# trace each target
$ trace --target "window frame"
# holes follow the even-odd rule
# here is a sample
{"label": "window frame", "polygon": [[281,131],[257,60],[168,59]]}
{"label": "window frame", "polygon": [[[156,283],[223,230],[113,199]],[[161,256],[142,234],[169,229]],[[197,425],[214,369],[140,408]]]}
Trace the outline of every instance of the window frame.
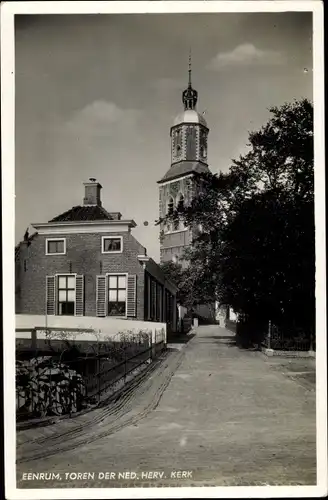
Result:
{"label": "window frame", "polygon": [[[74,277],[75,279],[75,284],[74,289],[75,293],[74,302],[74,314],[68,316],[75,316],[76,302],[76,280],[77,274],[75,273],[59,273],[55,274],[55,292],[56,312],[55,316],[65,316],[67,315],[60,314],[59,310],[60,306],[59,295],[59,291],[63,289],[59,289],[59,278],[62,277],[66,277],[64,278],[70,277]],[[68,291],[66,290],[73,290],[70,288],[65,288],[66,292]]]}
{"label": "window frame", "polygon": [[[128,292],[127,294],[128,280],[128,273],[113,272],[111,273],[106,273],[106,289],[107,303],[106,305],[107,313],[106,317],[115,318],[127,318],[127,298]],[[126,281],[125,288],[126,295],[125,300],[125,314],[123,315],[110,315],[109,312],[109,278],[110,276],[121,277],[119,276],[124,276]],[[120,288],[115,289],[118,291],[119,289]]]}
{"label": "window frame", "polygon": [[[102,236],[101,241],[101,253],[104,254],[118,254],[123,253],[123,237],[119,235],[117,236],[111,235],[107,235],[109,236]],[[104,249],[104,243],[106,239],[109,240],[120,240],[120,250],[116,250],[110,251],[112,250],[106,251]]]}
{"label": "window frame", "polygon": [[[64,237],[57,237],[59,238],[54,237],[52,238],[46,238],[45,243],[45,254],[48,255],[52,256],[61,255],[66,255],[66,238]],[[48,242],[55,242],[53,241],[57,242],[58,241],[63,242],[64,246],[64,251],[62,252],[49,252],[48,249]]]}
{"label": "window frame", "polygon": [[165,298],[165,288],[164,284],[157,280],[153,275],[146,271],[145,274],[145,282],[144,307],[145,321],[154,322],[165,322],[165,306],[164,302]]}

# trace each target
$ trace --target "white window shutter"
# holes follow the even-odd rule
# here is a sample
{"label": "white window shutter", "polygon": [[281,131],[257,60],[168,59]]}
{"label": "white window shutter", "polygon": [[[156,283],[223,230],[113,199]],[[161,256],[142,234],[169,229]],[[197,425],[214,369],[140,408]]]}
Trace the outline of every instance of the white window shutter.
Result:
{"label": "white window shutter", "polygon": [[49,315],[55,315],[56,313],[56,284],[55,280],[56,280],[55,276],[46,276],[46,314]]}
{"label": "white window shutter", "polygon": [[99,275],[101,276],[97,276],[96,289],[96,316],[101,317],[105,317],[107,314],[107,288],[106,284],[107,280],[105,275]]}
{"label": "white window shutter", "polygon": [[136,315],[136,279],[137,279],[136,275],[128,275],[127,280],[127,316],[130,317],[135,317]]}
{"label": "white window shutter", "polygon": [[84,276],[82,275],[77,275],[76,278],[76,288],[75,309],[75,316],[83,316],[84,314]]}

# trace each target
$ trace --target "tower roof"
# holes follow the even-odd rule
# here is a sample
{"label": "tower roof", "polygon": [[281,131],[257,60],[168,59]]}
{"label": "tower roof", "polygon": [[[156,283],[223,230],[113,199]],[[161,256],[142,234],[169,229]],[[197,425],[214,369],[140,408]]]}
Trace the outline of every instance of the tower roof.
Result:
{"label": "tower roof", "polygon": [[198,92],[192,87],[191,70],[191,51],[189,54],[188,83],[188,87],[182,92],[182,101],[184,105],[184,112],[181,113],[175,118],[173,126],[183,123],[197,123],[201,124],[207,128],[207,124],[204,116],[196,111],[196,107],[198,99]]}
{"label": "tower roof", "polygon": [[203,115],[199,113],[195,110],[190,110],[188,109],[176,116],[175,120],[174,121],[173,126],[175,126],[182,123],[198,123],[206,127],[207,127],[207,123]]}
{"label": "tower roof", "polygon": [[209,172],[209,167],[205,164],[201,162],[197,161],[179,161],[181,162],[174,163],[167,172],[162,179],[158,181],[159,184],[167,181],[172,180],[191,174],[204,173]]}

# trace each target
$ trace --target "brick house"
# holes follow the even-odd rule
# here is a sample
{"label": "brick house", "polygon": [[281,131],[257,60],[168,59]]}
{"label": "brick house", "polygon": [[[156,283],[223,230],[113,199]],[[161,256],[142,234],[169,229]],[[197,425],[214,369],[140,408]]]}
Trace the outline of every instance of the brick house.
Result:
{"label": "brick house", "polygon": [[138,320],[167,322],[169,329],[175,330],[176,316],[176,295],[177,287],[166,279],[161,269],[147,254],[146,250],[134,237],[130,232],[137,224],[132,220],[123,220],[119,212],[113,213],[107,212],[102,206],[100,194],[102,186],[92,178],[85,186],[85,194],[82,205],[74,207],[46,223],[36,223],[31,225],[37,230],[31,237],[26,233],[24,239],[15,250],[16,290],[16,314],[95,316],[102,317],[108,316]]}

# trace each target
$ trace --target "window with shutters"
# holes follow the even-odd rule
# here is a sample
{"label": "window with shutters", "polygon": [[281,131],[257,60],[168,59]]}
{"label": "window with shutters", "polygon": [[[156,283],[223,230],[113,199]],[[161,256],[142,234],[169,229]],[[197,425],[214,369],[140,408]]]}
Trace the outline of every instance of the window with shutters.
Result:
{"label": "window with shutters", "polygon": [[46,315],[67,315],[84,316],[84,275],[66,274],[68,275],[62,275],[46,276]]}
{"label": "window with shutters", "polygon": [[65,255],[66,253],[66,239],[64,238],[47,238],[46,241],[46,255]]}
{"label": "window with shutters", "polygon": [[136,292],[137,294],[136,284],[137,276],[124,273],[115,273],[111,274],[101,275],[97,276],[96,297],[96,315],[99,317],[111,316],[124,317],[136,317]]}
{"label": "window with shutters", "polygon": [[58,309],[58,315],[75,315],[75,310],[76,288],[76,279],[75,275],[61,275],[57,277],[58,281],[57,287],[58,299],[57,297]]}
{"label": "window with shutters", "polygon": [[127,285],[127,279],[126,275],[108,275],[108,316],[125,316],[126,314]]}
{"label": "window with shutters", "polygon": [[123,249],[123,240],[122,236],[103,236],[102,239],[102,253],[122,253]]}

